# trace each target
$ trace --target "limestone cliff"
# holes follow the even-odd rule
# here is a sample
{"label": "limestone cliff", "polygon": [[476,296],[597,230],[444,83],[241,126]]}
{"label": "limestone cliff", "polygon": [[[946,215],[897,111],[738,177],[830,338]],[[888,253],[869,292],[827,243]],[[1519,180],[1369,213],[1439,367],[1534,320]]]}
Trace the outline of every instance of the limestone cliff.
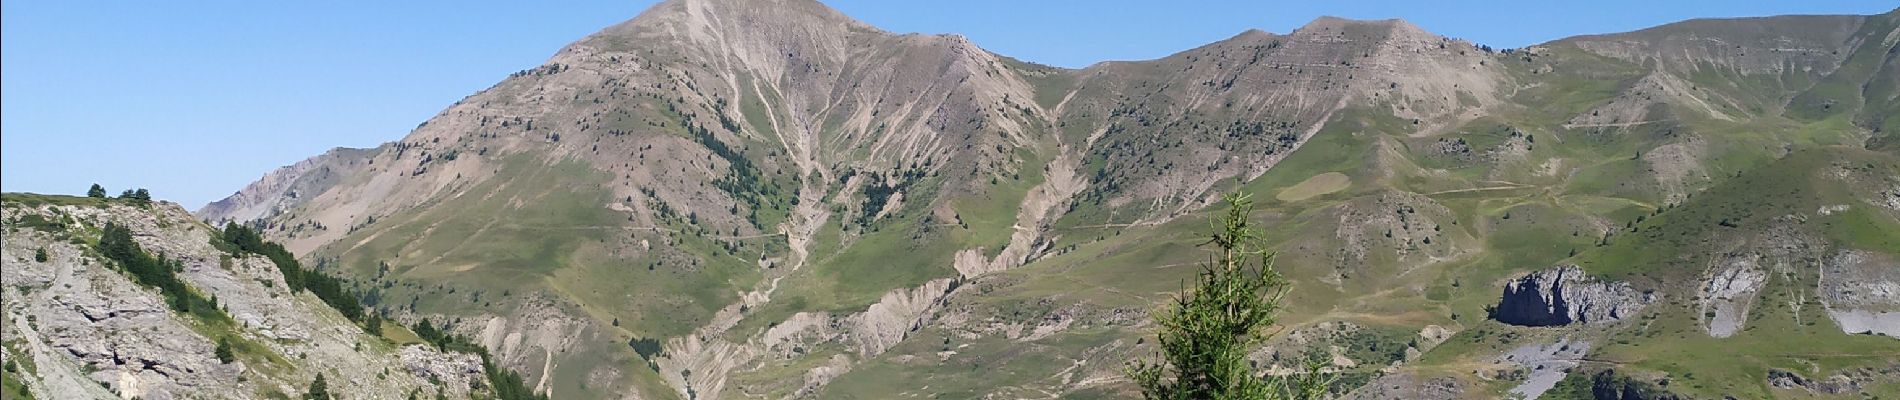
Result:
{"label": "limestone cliff", "polygon": [[1498,321],[1516,325],[1535,326],[1554,326],[1610,322],[1633,316],[1646,305],[1656,300],[1653,294],[1639,292],[1626,283],[1600,281],[1587,277],[1582,269],[1572,266],[1561,266],[1528,274],[1512,280],[1504,286],[1502,298],[1491,316]]}

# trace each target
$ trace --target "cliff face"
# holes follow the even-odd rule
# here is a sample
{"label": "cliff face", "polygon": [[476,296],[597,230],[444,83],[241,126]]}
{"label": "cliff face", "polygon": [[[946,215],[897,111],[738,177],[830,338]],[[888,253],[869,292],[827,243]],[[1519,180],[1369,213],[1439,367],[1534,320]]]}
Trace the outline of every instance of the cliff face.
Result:
{"label": "cliff face", "polygon": [[[471,355],[443,353],[418,345],[402,346],[371,336],[309,294],[288,292],[278,269],[263,257],[234,257],[211,246],[211,230],[175,204],[159,203],[148,208],[111,201],[68,199],[48,203],[19,199],[8,193],[0,218],[7,222],[0,271],[6,301],[4,305],[5,351],[0,353],[10,364],[31,366],[19,377],[37,398],[263,398],[275,393],[301,395],[316,374],[324,374],[331,391],[378,399],[400,399],[412,392],[465,396],[472,384],[484,384],[478,359]],[[190,289],[211,297],[230,319],[198,317],[176,311],[159,292],[137,283],[91,245],[101,227],[109,223],[127,227],[144,250],[181,263],[177,275]],[[235,358],[227,362],[218,359],[218,342],[231,344]]]}
{"label": "cliff face", "polygon": [[1583,270],[1575,266],[1561,266],[1528,274],[1512,280],[1505,285],[1501,299],[1491,316],[1500,322],[1526,326],[1555,326],[1612,322],[1631,316],[1656,299],[1653,294],[1639,292],[1626,283],[1597,281],[1586,276]]}

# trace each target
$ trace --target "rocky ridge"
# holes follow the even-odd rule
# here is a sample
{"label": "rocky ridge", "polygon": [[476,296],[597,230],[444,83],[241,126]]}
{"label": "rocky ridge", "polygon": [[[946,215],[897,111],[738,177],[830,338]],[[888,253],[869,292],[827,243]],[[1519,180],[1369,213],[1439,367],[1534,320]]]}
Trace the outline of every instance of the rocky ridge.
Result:
{"label": "rocky ridge", "polygon": [[[257,398],[272,393],[301,393],[315,374],[323,373],[333,391],[361,394],[362,398],[397,399],[414,392],[466,397],[471,387],[485,386],[479,361],[415,345],[398,346],[364,334],[361,329],[308,294],[289,293],[277,268],[261,257],[233,257],[211,246],[209,229],[175,204],[159,203],[146,208],[115,201],[76,201],[79,205],[21,203],[10,194],[0,218],[8,222],[3,255],[6,329],[9,333],[5,359],[34,366],[37,373],[27,375],[26,386],[41,398],[112,397],[156,399],[185,398]],[[197,291],[212,294],[236,326],[207,322],[175,313],[158,293],[136,284],[85,244],[85,237],[108,222],[130,227],[141,247],[184,264],[179,276]],[[235,361],[225,364],[214,357],[215,336],[254,346]],[[39,262],[35,253],[44,250],[47,258]]]}

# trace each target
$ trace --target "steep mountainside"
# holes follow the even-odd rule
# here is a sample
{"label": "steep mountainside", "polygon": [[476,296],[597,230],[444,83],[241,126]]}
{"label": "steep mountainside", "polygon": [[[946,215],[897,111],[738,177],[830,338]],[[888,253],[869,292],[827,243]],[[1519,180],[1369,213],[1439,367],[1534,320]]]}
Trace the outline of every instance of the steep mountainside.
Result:
{"label": "steep mountainside", "polygon": [[[1311,355],[1328,356],[1347,389],[1371,398],[1490,393],[1565,393],[1595,376],[1610,386],[1670,374],[1672,391],[1705,397],[1777,394],[1768,366],[1815,376],[1900,363],[1900,341],[1847,334],[1888,329],[1891,308],[1877,279],[1900,253],[1884,232],[1895,232],[1892,141],[1899,14],[1689,21],[1625,34],[1588,36],[1502,51],[1426,32],[1402,21],[1317,20],[1286,35],[1254,31],[1156,60],[1102,63],[1078,71],[1037,65],[986,52],[962,37],[887,33],[808,0],[672,0],[561,49],[551,59],[458,102],[399,141],[366,151],[336,151],[284,169],[199,213],[202,218],[254,223],[309,261],[354,278],[371,306],[399,317],[448,319],[539,390],[565,398],[667,398],[1114,397],[1128,394],[1120,363],[1147,351],[1148,313],[1195,270],[1207,206],[1223,191],[1256,192],[1282,269],[1296,281],[1289,331],[1257,357],[1274,370]],[[1805,343],[1745,368],[1630,359],[1608,374],[1538,372],[1672,340],[1715,346],[1730,340]],[[1614,293],[1589,300],[1617,312],[1518,328],[1486,316],[1570,303],[1560,293]],[[1797,243],[1815,251],[1775,269],[1718,269],[1706,265],[1764,243]],[[1842,329],[1747,331],[1770,310]],[[1756,236],[1705,231],[1701,218],[1765,203],[1790,207],[1718,218]],[[1693,339],[1648,333],[1656,319],[1700,327]],[[1842,358],[1816,338],[1836,338],[1860,352]],[[1391,385],[1443,390],[1385,393]],[[1836,194],[1784,199],[1780,191]],[[1808,170],[1810,180],[1768,178]]]}
{"label": "steep mountainside", "polygon": [[[198,214],[219,216],[223,219],[246,221],[271,219],[278,213],[301,205],[303,197],[322,193],[338,184],[341,179],[355,175],[369,164],[368,158],[375,153],[375,149],[359,149],[337,148],[316,157],[274,171],[231,197],[209,204],[199,210]],[[322,229],[321,226],[287,227],[291,230]]]}
{"label": "steep mountainside", "polygon": [[[477,356],[440,352],[422,345],[401,345],[374,337],[307,292],[291,292],[278,268],[262,256],[237,257],[213,246],[214,231],[173,203],[139,206],[124,200],[73,198],[8,193],[0,205],[6,231],[0,261],[4,263],[4,352],[7,398],[77,399],[82,398],[264,398],[302,395],[320,374],[333,393],[348,393],[354,398],[396,399],[415,394],[443,394],[460,398],[488,384]],[[143,251],[177,264],[174,274],[191,292],[209,296],[209,302],[181,310],[177,296],[154,288],[145,277],[107,256],[99,235],[109,225],[126,227]]]}

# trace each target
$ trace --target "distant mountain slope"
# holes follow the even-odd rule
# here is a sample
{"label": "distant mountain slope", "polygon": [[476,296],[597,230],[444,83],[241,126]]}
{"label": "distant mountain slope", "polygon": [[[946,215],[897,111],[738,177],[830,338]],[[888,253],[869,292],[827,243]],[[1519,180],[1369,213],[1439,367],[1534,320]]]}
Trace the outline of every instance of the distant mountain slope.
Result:
{"label": "distant mountain slope", "polygon": [[[1289,333],[1258,356],[1265,367],[1327,352],[1347,384],[1425,382],[1448,393],[1500,394],[1521,386],[1502,358],[1520,345],[1594,340],[1575,357],[1615,354],[1628,323],[1529,329],[1486,320],[1506,281],[1568,263],[1665,299],[1648,309],[1676,319],[1707,280],[1665,260],[1700,258],[1722,246],[1697,242],[1605,265],[1635,221],[1695,209],[1745,177],[1804,164],[1790,154],[1835,154],[1886,169],[1892,159],[1867,150],[1891,147],[1897,11],[1879,15],[1697,20],[1628,33],[1571,38],[1522,49],[1498,50],[1428,33],[1402,21],[1317,20],[1287,35],[1254,31],[1156,60],[1102,63],[1078,71],[1037,65],[986,52],[962,37],[888,33],[808,0],[672,0],[563,48],[547,61],[456,103],[399,141],[360,153],[332,153],[280,171],[200,213],[205,219],[251,221],[313,263],[353,276],[379,310],[449,319],[541,390],[581,398],[872,398],[934,394],[956,397],[1127,396],[1119,362],[1149,350],[1147,312],[1194,270],[1204,209],[1222,191],[1254,191],[1283,269],[1297,281]],[[1616,378],[1670,372],[1700,395],[1768,393],[1766,372],[1631,363]],[[1900,342],[1853,339],[1875,355],[1841,364],[1878,369]],[[1871,239],[1867,230],[1812,240],[1823,248]],[[1860,245],[1871,264],[1900,251]],[[1804,330],[1775,340],[1839,336]],[[1876,212],[1882,198],[1869,194],[1859,212]],[[1531,378],[1547,390],[1567,375]],[[1863,176],[1858,186],[1894,192]],[[1777,191],[1790,180],[1755,185]]]}
{"label": "distant mountain slope", "polygon": [[[368,165],[368,157],[376,153],[376,149],[359,149],[337,148],[316,157],[271,172],[263,179],[249,185],[232,196],[206,205],[195,213],[211,219],[246,221],[270,219],[278,213],[302,206],[306,197],[323,193],[338,184],[341,179],[355,175]],[[307,227],[290,228],[294,230],[321,228]]]}

